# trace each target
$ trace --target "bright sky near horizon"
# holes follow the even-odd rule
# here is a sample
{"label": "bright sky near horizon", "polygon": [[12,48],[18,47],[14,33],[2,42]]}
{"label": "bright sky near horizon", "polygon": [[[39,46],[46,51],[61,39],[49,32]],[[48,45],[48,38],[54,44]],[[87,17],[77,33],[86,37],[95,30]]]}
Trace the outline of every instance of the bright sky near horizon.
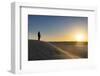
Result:
{"label": "bright sky near horizon", "polygon": [[88,41],[88,18],[86,17],[82,17],[66,16],[51,16],[35,15],[28,15],[28,39],[32,39],[37,40],[37,34],[39,30],[41,33],[41,40],[46,41]]}

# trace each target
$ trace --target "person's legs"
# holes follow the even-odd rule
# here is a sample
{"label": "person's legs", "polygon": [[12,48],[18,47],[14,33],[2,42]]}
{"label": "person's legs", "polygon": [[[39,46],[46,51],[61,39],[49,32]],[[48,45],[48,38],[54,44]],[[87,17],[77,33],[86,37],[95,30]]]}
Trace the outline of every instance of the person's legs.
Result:
{"label": "person's legs", "polygon": [[38,36],[38,40],[40,40],[40,36]]}

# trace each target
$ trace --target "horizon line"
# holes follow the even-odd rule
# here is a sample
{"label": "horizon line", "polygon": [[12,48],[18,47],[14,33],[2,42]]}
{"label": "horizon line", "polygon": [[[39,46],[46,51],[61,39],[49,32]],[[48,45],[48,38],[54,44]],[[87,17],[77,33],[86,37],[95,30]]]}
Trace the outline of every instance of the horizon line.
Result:
{"label": "horizon line", "polygon": [[[47,42],[89,42],[87,41],[46,41]],[[36,40],[34,39],[27,39],[30,40]],[[39,40],[41,41],[45,41],[45,40]],[[37,41],[38,41],[38,40],[37,39]]]}

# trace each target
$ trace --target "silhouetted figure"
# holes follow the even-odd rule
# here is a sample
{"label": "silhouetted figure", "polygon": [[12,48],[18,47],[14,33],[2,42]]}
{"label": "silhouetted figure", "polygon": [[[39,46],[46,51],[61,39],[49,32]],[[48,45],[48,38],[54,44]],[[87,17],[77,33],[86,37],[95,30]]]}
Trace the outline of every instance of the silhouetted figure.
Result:
{"label": "silhouetted figure", "polygon": [[38,33],[38,40],[40,40],[41,36],[40,30]]}

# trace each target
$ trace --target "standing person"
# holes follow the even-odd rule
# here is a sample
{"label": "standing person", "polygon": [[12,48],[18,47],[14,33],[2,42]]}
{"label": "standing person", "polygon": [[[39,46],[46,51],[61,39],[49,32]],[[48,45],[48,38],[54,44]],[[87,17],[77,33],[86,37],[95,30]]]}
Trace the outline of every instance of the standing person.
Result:
{"label": "standing person", "polygon": [[40,30],[38,33],[38,40],[40,40],[41,36]]}

